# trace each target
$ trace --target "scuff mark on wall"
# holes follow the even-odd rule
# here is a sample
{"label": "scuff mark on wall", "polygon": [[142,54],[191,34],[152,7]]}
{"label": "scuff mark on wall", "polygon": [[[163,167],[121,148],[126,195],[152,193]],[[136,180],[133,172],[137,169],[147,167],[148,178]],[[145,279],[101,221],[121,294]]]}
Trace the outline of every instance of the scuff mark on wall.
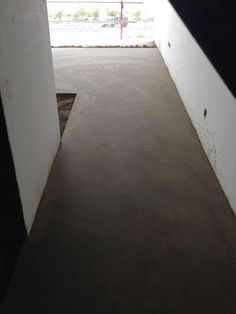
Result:
{"label": "scuff mark on wall", "polygon": [[217,171],[217,150],[215,140],[216,132],[212,131],[207,128],[206,133],[207,145],[208,155],[211,160],[212,166],[215,171]]}
{"label": "scuff mark on wall", "polygon": [[4,98],[8,101],[6,102],[8,107],[12,107],[13,103],[13,98],[14,94],[13,91],[13,86],[9,79],[5,79],[2,84],[2,90],[3,98]]}

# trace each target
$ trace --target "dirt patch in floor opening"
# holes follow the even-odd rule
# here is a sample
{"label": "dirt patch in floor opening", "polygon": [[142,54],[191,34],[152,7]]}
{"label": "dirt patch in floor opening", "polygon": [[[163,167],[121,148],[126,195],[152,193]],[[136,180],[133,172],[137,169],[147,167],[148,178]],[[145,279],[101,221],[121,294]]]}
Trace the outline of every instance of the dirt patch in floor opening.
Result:
{"label": "dirt patch in floor opening", "polygon": [[62,136],[67,122],[73,105],[76,95],[75,93],[57,93],[57,100],[59,117],[60,131],[61,136]]}

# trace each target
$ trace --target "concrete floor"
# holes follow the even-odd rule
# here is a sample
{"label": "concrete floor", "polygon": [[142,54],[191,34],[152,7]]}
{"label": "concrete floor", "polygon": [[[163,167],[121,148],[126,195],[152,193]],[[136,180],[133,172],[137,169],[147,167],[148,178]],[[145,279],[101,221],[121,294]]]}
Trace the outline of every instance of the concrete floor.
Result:
{"label": "concrete floor", "polygon": [[80,91],[63,137],[62,144],[57,156],[29,239],[22,251],[3,306],[3,313],[32,314],[52,313],[111,314],[192,314],[224,314],[236,313],[236,225],[234,216],[203,151],[172,81],[157,49],[62,49],[54,51],[55,74],[58,91]]}

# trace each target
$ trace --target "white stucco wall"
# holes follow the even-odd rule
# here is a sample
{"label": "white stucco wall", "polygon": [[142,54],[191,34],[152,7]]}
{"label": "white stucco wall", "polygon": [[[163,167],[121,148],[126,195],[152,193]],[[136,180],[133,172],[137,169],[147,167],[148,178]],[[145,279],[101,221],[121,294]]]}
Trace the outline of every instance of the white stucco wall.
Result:
{"label": "white stucco wall", "polygon": [[1,0],[0,7],[0,87],[9,137],[13,156],[27,230],[30,230],[51,166],[59,144],[59,128],[54,78],[53,73],[51,52],[49,42],[49,38],[46,3],[46,0]]}
{"label": "white stucco wall", "polygon": [[[155,28],[155,39],[165,61],[171,75],[176,85],[202,144],[223,189],[234,211],[236,212],[236,147],[235,143],[236,133],[236,102],[234,97],[207,58],[173,8],[167,0],[157,0],[155,9],[156,13]],[[204,110],[207,109],[207,115],[204,119]],[[169,42],[171,47],[167,46]]]}

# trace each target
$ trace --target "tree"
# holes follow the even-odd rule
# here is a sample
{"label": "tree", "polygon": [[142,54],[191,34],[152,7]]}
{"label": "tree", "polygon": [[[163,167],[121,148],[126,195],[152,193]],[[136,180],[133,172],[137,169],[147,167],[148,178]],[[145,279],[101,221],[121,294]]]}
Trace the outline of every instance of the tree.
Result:
{"label": "tree", "polygon": [[91,17],[90,18],[94,16],[93,12],[87,11],[87,17]]}
{"label": "tree", "polygon": [[114,17],[119,15],[121,13],[117,10],[110,10],[109,8],[106,10],[107,16]]}
{"label": "tree", "polygon": [[81,7],[80,6],[74,15],[75,18],[82,18],[82,21],[87,15],[88,17],[88,12],[83,8]]}
{"label": "tree", "polygon": [[133,13],[133,17],[137,20],[140,20],[141,15],[142,11],[141,10],[137,10]]}
{"label": "tree", "polygon": [[61,21],[63,16],[64,16],[64,14],[63,10],[60,10],[56,12],[55,17]]}
{"label": "tree", "polygon": [[100,15],[100,9],[98,8],[96,8],[92,13],[94,20],[98,19]]}

